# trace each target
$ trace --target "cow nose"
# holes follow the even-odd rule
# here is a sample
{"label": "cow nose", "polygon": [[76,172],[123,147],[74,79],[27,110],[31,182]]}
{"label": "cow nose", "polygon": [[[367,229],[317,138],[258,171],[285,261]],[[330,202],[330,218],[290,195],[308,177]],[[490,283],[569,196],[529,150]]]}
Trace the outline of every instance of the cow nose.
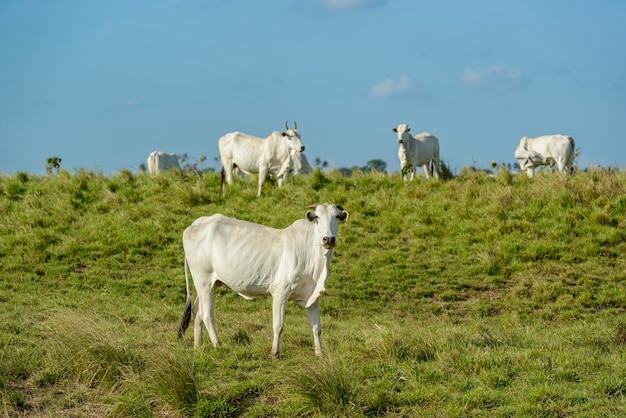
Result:
{"label": "cow nose", "polygon": [[300,148],[300,152],[304,152],[305,150],[305,146],[303,146]]}
{"label": "cow nose", "polygon": [[323,237],[323,243],[324,247],[329,248],[333,248],[336,244],[336,238],[333,236],[325,236],[327,237]]}

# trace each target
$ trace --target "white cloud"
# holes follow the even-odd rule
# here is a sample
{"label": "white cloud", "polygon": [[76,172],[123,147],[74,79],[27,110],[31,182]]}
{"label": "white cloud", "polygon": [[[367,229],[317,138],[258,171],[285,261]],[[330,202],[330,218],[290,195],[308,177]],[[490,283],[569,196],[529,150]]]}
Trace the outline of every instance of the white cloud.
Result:
{"label": "white cloud", "polygon": [[387,0],[324,0],[323,3],[324,7],[335,10],[345,10],[350,9],[354,10],[359,9],[364,9],[380,7],[384,6],[387,2]]}
{"label": "white cloud", "polygon": [[374,98],[386,98],[390,97],[404,94],[408,93],[411,89],[413,84],[411,79],[406,75],[402,75],[397,79],[387,78],[380,83],[373,86],[369,95]]}
{"label": "white cloud", "polygon": [[521,69],[513,68],[506,68],[500,65],[496,65],[486,69],[476,70],[468,68],[464,71],[459,80],[462,84],[471,87],[499,91],[507,91],[525,87],[527,83],[527,79],[524,73]]}

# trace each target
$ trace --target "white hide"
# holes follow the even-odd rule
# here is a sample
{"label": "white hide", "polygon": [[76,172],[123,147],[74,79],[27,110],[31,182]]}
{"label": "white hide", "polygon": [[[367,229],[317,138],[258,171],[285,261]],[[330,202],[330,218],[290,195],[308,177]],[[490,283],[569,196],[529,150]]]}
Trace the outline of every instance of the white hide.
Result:
{"label": "white hide", "polygon": [[241,132],[232,132],[221,137],[218,142],[219,151],[222,164],[222,187],[225,188],[226,184],[232,184],[234,170],[238,169],[248,174],[259,174],[257,195],[260,196],[262,188],[266,175],[270,174],[277,178],[278,183],[281,187],[287,175],[292,152],[303,152],[305,148],[301,141],[299,132],[295,123],[293,129],[287,127],[286,122],[284,132],[274,132],[266,138],[255,137]]}
{"label": "white hide", "polygon": [[561,173],[569,172],[573,171],[575,143],[572,137],[557,134],[553,135],[548,135],[531,138],[527,136],[523,136],[515,152],[515,157],[518,161],[522,171],[526,171],[528,177],[532,178],[534,174],[534,168],[545,165],[552,165],[556,164]]}
{"label": "white hide", "polygon": [[191,313],[191,295],[189,283],[189,272],[193,279],[197,295],[194,306],[196,313],[194,324],[194,344],[197,348],[202,342],[202,323],[206,326],[213,346],[220,345],[215,327],[214,306],[214,290],[221,282],[246,299],[253,299],[263,296],[271,296],[273,300],[273,327],[274,337],[271,354],[279,356],[279,341],[283,326],[287,301],[293,301],[306,308],[314,339],[315,353],[321,356],[319,295],[325,288],[325,283],[335,247],[339,221],[345,221],[349,214],[337,205],[324,204],[315,206],[315,211],[308,212],[306,218],[298,220],[283,230],[232,218],[219,214],[198,218],[184,231],[183,242],[185,253],[185,272],[187,287],[187,301],[179,335],[181,337],[190,320]]}
{"label": "white hide", "polygon": [[164,171],[172,169],[180,169],[178,157],[176,154],[172,154],[166,153],[162,151],[154,151],[147,157],[148,167],[148,172],[151,174],[159,174]]}
{"label": "white hide", "polygon": [[291,156],[290,170],[288,170],[294,174],[292,175],[307,174],[312,174],[313,170],[308,161],[305,154],[302,152],[292,151]]}
{"label": "white hide", "polygon": [[[429,178],[434,174],[434,178],[439,178],[440,151],[438,138],[427,132],[423,132],[415,136],[411,135],[411,127],[407,124],[401,124],[397,127],[392,129],[397,135],[399,145],[398,155],[400,162],[400,166],[402,171],[408,161],[411,165],[411,170],[408,177],[413,181],[417,167],[423,167],[426,177]],[[403,180],[407,181],[407,175],[405,175]],[[431,172],[431,160],[433,164],[433,168]]]}

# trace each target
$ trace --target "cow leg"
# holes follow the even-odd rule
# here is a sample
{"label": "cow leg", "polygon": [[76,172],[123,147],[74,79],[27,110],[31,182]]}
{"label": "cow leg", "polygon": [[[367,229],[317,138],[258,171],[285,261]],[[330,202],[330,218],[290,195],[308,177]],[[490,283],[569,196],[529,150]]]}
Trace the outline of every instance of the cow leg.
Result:
{"label": "cow leg", "polygon": [[282,293],[273,295],[273,343],[271,353],[272,357],[278,358],[280,349],[280,337],[283,329],[284,323],[284,319],[286,307],[287,299],[287,295]]}
{"label": "cow leg", "polygon": [[223,163],[223,167],[226,184],[231,184],[233,183],[233,179],[234,165],[232,160],[223,160],[222,163]]}
{"label": "cow leg", "polygon": [[264,183],[266,175],[267,175],[267,168],[266,164],[261,164],[259,167],[258,189],[257,196],[261,196],[262,187]]}
{"label": "cow leg", "polygon": [[565,174],[566,170],[565,160],[563,158],[559,158],[556,162],[558,169],[561,174]]}
{"label": "cow leg", "polygon": [[534,174],[534,168],[532,167],[528,167],[526,170],[526,171],[528,178],[533,178]]}
{"label": "cow leg", "polygon": [[218,347],[220,344],[215,327],[214,304],[214,293],[215,285],[213,284],[213,280],[205,280],[206,285],[199,289],[197,289],[199,300],[199,305],[197,318],[201,319],[194,322],[194,346],[197,347],[202,343],[202,322],[206,327],[213,346]]}
{"label": "cow leg", "polygon": [[440,178],[440,172],[439,174],[440,168],[440,161],[438,155],[433,159],[433,173],[435,178],[438,179]]}
{"label": "cow leg", "polygon": [[313,334],[315,350],[315,354],[318,356],[322,356],[321,335],[321,324],[319,302],[319,297],[311,306],[307,308],[307,314],[310,326]]}
{"label": "cow leg", "polygon": [[431,172],[430,161],[426,164],[425,164],[422,166],[424,170],[426,178],[431,178],[432,176]]}
{"label": "cow leg", "polygon": [[199,297],[197,297],[193,307],[194,323],[194,347],[198,347],[202,344],[203,336],[202,327],[203,323],[202,316],[202,312],[200,308],[201,304],[200,303]]}
{"label": "cow leg", "polygon": [[279,187],[282,187],[287,176],[288,171],[291,159],[287,159],[283,164],[277,175],[277,183]]}

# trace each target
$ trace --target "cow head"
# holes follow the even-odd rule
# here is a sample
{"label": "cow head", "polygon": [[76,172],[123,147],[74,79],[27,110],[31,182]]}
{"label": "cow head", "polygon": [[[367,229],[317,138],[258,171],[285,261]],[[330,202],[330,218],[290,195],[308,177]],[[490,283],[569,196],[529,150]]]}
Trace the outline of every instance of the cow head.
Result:
{"label": "cow head", "polygon": [[407,139],[411,138],[410,137],[411,127],[407,124],[399,124],[398,127],[392,129],[392,131],[396,132],[397,133],[398,143],[402,144],[406,144]]}
{"label": "cow head", "polygon": [[326,250],[332,250],[336,244],[336,237],[338,229],[338,222],[347,220],[349,214],[340,205],[324,204],[319,205],[311,205],[307,207],[310,208],[315,207],[315,211],[309,211],[306,216],[307,220],[315,224],[316,239],[319,240],[319,244]]}
{"label": "cow head", "polygon": [[287,120],[285,123],[285,132],[282,132],[282,136],[286,138],[287,143],[291,149],[297,152],[304,152],[305,148],[301,141],[299,132],[297,129],[297,124],[294,120],[294,126],[291,130],[288,126]]}

